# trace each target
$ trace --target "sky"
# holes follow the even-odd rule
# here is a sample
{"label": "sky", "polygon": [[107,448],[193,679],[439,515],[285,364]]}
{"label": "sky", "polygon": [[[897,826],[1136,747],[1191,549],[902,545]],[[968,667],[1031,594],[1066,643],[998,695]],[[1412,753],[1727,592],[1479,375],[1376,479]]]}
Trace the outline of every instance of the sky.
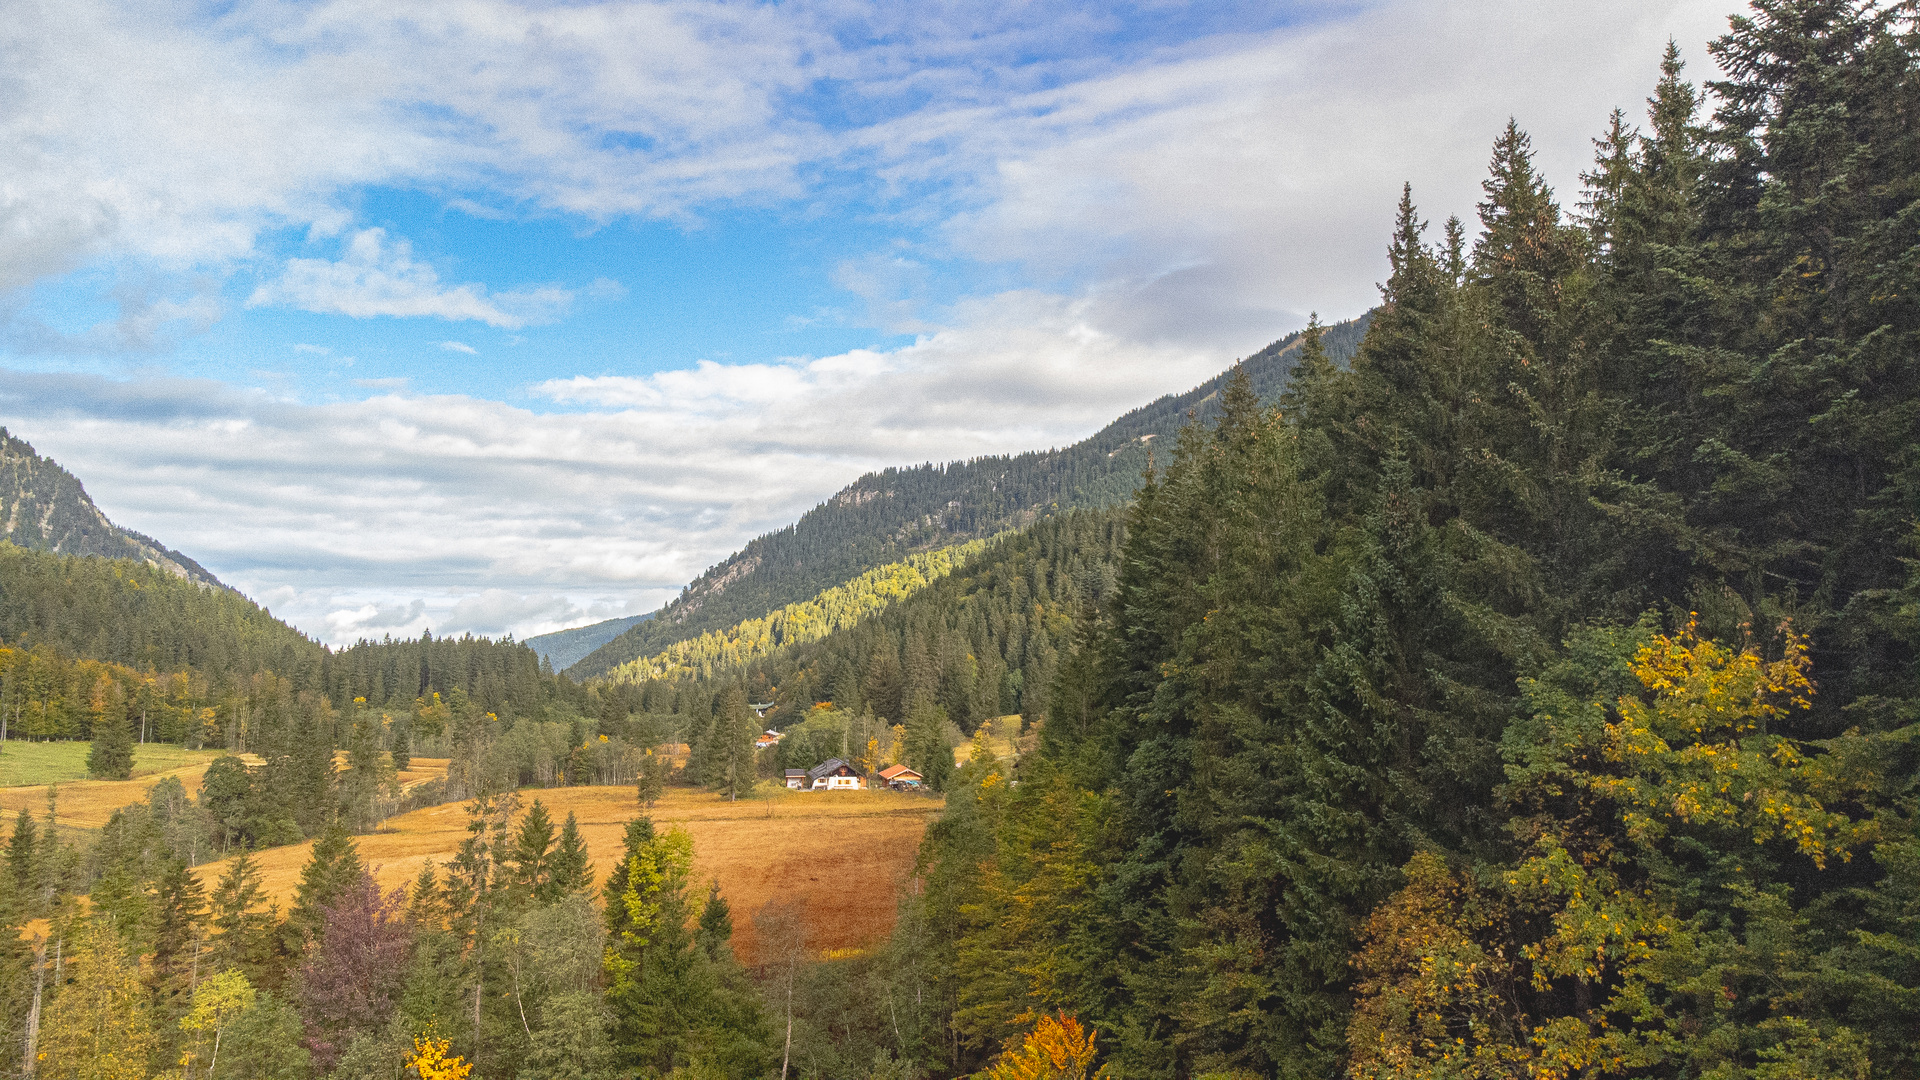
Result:
{"label": "sky", "polygon": [[1703,79],[1734,0],[1237,0],[1037,3],[1008,0],[513,3],[500,0],[112,3],[101,0],[12,0],[0,35],[0,423],[75,473],[110,519],[174,546],[318,640],[465,632],[524,636],[657,608],[706,567],[874,468],[1066,445],[1155,396],[1188,388],[1306,322],[1355,317],[1377,300],[1394,202],[1404,181],[1434,228],[1452,213],[1471,224],[1493,137],[1515,117],[1568,206],[1611,109],[1639,119],[1669,38]]}

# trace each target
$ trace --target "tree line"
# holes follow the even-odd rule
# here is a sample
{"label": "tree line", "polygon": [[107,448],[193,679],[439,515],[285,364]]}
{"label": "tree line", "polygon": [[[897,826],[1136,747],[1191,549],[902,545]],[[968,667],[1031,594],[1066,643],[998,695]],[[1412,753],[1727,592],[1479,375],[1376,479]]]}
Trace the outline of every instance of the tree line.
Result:
{"label": "tree line", "polygon": [[[178,783],[118,815],[84,861],[51,825],[22,812],[6,842],[0,893],[0,1023],[10,1048],[0,1073],[45,1077],[198,1077],[241,1080],[471,1075],[601,1080],[634,1075],[761,1076],[781,1051],[767,1008],[732,951],[733,915],[716,885],[692,878],[688,835],[638,816],[626,825],[622,854],[605,881],[598,884],[575,816],[557,823],[538,799],[525,806],[513,794],[484,796],[468,804],[469,835],[443,866],[428,861],[407,888],[380,887],[345,829],[336,824],[319,836],[284,915],[266,892],[259,868],[245,852],[196,874],[185,859]],[[777,948],[784,930],[768,923],[763,933]],[[88,904],[74,899],[77,884],[88,885]]]}
{"label": "tree line", "polygon": [[919,913],[933,1069],[971,1074],[1050,1014],[1098,1031],[1098,1058],[1113,1076],[1571,1077],[1912,1077],[1920,1074],[1916,786],[1920,768],[1920,574],[1913,557],[1920,496],[1920,295],[1910,254],[1920,237],[1915,21],[1910,8],[1809,0],[1764,0],[1712,46],[1724,79],[1697,90],[1670,48],[1643,130],[1615,114],[1572,212],[1538,176],[1526,134],[1512,124],[1496,140],[1476,237],[1457,219],[1430,234],[1409,192],[1398,208],[1382,302],[1350,367],[1334,364],[1312,340],[1279,411],[1264,409],[1244,378],[1228,388],[1217,422],[1188,429],[1131,509],[1115,590],[1059,665],[1036,753],[956,773],[944,818],[927,839]]}

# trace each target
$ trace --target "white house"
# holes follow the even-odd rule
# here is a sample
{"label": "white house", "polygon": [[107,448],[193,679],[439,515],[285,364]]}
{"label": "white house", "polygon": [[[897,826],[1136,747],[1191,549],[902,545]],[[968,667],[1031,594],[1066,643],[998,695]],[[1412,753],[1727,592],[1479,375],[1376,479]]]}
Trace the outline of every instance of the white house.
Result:
{"label": "white house", "polygon": [[864,786],[864,780],[854,767],[840,758],[831,758],[806,772],[807,782],[806,789],[818,791],[825,790],[861,790]]}

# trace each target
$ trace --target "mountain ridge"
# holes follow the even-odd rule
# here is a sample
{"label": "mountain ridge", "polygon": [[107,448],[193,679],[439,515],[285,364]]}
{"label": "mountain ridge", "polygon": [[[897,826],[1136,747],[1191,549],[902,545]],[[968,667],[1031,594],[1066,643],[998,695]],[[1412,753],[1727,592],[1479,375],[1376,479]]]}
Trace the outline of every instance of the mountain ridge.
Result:
{"label": "mountain ridge", "polygon": [[39,455],[29,443],[0,426],[0,539],[29,550],[136,560],[210,587],[228,588],[193,559],[145,535],[114,524],[92,500],[77,477],[53,460]]}
{"label": "mountain ridge", "polygon": [[[1273,403],[1285,389],[1305,331],[1285,336],[1184,393],[1167,395],[1129,411],[1084,440],[1063,447],[938,464],[889,468],[865,475],[810,510],[794,524],[758,537],[702,574],[649,620],[625,630],[562,671],[577,680],[590,679],[680,641],[763,615],[910,554],[1019,527],[1061,510],[1112,506],[1130,500],[1151,457],[1153,439],[1173,436],[1192,414],[1204,420],[1216,409],[1218,392],[1235,370],[1246,370],[1260,399]],[[1373,313],[1324,327],[1323,344],[1335,362],[1344,363],[1357,348]]]}

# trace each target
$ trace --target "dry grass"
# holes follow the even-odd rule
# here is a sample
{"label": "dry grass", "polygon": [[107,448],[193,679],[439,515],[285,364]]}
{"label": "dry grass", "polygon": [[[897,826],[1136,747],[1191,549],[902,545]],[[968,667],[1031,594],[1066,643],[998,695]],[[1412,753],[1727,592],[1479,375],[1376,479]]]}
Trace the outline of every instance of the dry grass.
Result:
{"label": "dry grass", "polygon": [[[222,752],[185,750],[176,746],[136,747],[135,778],[124,782],[78,779],[58,783],[58,821],[64,827],[83,829],[103,828],[114,811],[146,800],[152,786],[165,777],[177,777],[190,795],[197,795],[208,763]],[[46,780],[29,785],[0,787],[0,809],[9,814],[24,808],[39,817],[46,808]],[[416,759],[397,777],[405,789],[445,776],[447,759]],[[85,743],[71,744],[9,744],[7,753],[26,745],[79,745],[81,758],[80,776],[84,776]],[[251,765],[265,764],[262,759],[250,754],[240,756]]]}
{"label": "dry grass", "polygon": [[[824,951],[858,949],[884,938],[894,923],[897,889],[910,873],[921,836],[942,805],[937,799],[886,792],[792,793],[732,803],[712,794],[673,788],[650,812],[657,827],[683,826],[695,842],[695,891],[704,894],[706,880],[716,878],[733,911],[736,949],[744,962],[753,963],[756,944],[751,915],[771,899],[802,901],[813,946]],[[466,836],[467,813],[460,803],[418,810],[390,820],[379,832],[355,839],[361,856],[385,888],[399,887],[415,878],[424,862],[445,863]],[[630,786],[557,788],[520,793],[523,807],[538,796],[558,822],[575,813],[593,859],[596,885],[603,882],[621,852],[625,823],[642,812]],[[308,858],[308,843],[256,852],[266,890],[286,904]],[[201,871],[209,885],[221,870],[216,862]]]}
{"label": "dry grass", "polygon": [[[983,720],[981,728],[989,734],[988,746],[1000,762],[1011,761],[1018,756],[1017,739],[1023,717],[1016,714]],[[973,748],[970,742],[957,746],[954,752],[956,765],[965,765],[970,760]]]}
{"label": "dry grass", "polygon": [[[36,742],[10,740],[0,746],[0,787],[38,786],[84,779],[87,775],[86,760],[92,743],[81,741],[54,741]],[[191,750],[170,744],[150,743],[134,747],[134,777],[138,779],[206,762],[217,756],[217,751]]]}
{"label": "dry grass", "polygon": [[[195,764],[168,769],[125,781],[77,780],[58,784],[58,821],[62,827],[96,829],[104,826],[115,810],[147,799],[147,793],[154,784],[167,777],[178,777],[190,795],[197,792],[208,763],[216,755],[208,754],[205,759]],[[47,806],[47,785],[0,788],[0,808],[10,813],[24,808],[39,817]],[[259,759],[249,757],[257,765]]]}

